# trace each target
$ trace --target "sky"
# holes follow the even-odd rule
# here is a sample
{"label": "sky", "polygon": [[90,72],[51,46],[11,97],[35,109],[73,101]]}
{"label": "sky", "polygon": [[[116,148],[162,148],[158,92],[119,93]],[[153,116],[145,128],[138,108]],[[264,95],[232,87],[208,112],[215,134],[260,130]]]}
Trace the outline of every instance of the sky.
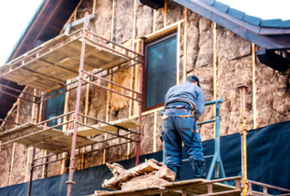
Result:
{"label": "sky", "polygon": [[[11,1],[5,1],[1,2],[0,22],[2,27],[0,33],[0,66],[5,64],[6,60],[12,51],[15,45],[31,19],[34,15],[36,10],[43,0],[31,0],[27,1],[21,0],[15,0]],[[290,20],[290,11],[289,13],[290,1],[288,0],[218,0],[218,1],[228,5],[233,8],[237,9],[246,13],[246,14],[262,18],[263,19],[275,19]]]}
{"label": "sky", "polygon": [[14,46],[17,42],[31,19],[34,15],[38,7],[42,2],[42,0],[31,0],[27,1],[23,0],[12,0],[14,1],[8,0],[10,1],[1,1],[0,24],[1,24],[0,37],[0,66],[4,64],[6,60],[12,51]]}

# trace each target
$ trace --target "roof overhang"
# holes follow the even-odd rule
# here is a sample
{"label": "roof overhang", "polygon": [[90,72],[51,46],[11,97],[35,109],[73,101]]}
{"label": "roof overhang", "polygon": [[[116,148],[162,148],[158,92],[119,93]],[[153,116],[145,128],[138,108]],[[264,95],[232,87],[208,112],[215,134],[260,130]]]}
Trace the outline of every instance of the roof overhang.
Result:
{"label": "roof overhang", "polygon": [[[290,48],[290,27],[284,28],[279,28],[258,26],[240,19],[229,14],[225,12],[225,10],[222,11],[223,8],[218,9],[201,0],[172,0],[177,3],[214,22],[221,26],[226,28],[236,34],[252,42],[259,46],[268,50],[284,50]],[[253,20],[257,18],[252,17]]]}

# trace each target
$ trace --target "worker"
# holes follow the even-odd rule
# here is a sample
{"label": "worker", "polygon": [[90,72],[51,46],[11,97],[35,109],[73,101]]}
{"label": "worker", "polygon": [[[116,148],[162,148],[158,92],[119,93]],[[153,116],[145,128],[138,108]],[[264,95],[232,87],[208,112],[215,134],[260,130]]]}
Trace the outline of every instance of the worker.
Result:
{"label": "worker", "polygon": [[206,178],[205,162],[203,152],[202,153],[203,148],[201,143],[201,139],[196,122],[200,116],[204,113],[205,103],[205,97],[203,92],[200,87],[199,80],[196,76],[188,76],[185,82],[170,88],[165,96],[165,110],[163,115],[162,138],[165,143],[165,157],[168,168],[175,172],[175,181],[180,181],[180,171],[182,163],[182,141],[184,144],[185,151],[191,163],[193,171],[193,178]]}

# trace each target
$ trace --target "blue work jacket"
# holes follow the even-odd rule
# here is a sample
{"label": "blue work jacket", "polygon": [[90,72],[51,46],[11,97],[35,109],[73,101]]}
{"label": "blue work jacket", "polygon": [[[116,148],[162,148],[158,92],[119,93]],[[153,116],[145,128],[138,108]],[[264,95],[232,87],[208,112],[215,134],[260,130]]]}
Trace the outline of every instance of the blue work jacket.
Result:
{"label": "blue work jacket", "polygon": [[188,81],[185,81],[185,82],[170,88],[165,96],[165,105],[166,105],[171,102],[178,101],[186,101],[191,103],[194,107],[195,112],[195,116],[197,119],[204,113],[205,109],[205,97],[203,92],[199,86],[195,85]]}

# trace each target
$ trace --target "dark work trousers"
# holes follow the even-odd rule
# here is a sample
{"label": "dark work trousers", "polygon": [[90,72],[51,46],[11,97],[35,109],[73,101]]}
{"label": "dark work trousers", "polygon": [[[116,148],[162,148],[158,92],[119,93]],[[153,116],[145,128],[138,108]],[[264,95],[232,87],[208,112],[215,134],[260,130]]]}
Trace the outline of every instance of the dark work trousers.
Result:
{"label": "dark work trousers", "polygon": [[165,156],[168,168],[176,167],[180,169],[182,164],[182,141],[183,141],[186,153],[191,163],[195,161],[204,161],[204,156],[202,150],[203,150],[201,142],[200,134],[193,130],[197,129],[196,121],[191,115],[191,111],[184,109],[166,109],[163,117],[162,136],[163,140],[165,143]]}

